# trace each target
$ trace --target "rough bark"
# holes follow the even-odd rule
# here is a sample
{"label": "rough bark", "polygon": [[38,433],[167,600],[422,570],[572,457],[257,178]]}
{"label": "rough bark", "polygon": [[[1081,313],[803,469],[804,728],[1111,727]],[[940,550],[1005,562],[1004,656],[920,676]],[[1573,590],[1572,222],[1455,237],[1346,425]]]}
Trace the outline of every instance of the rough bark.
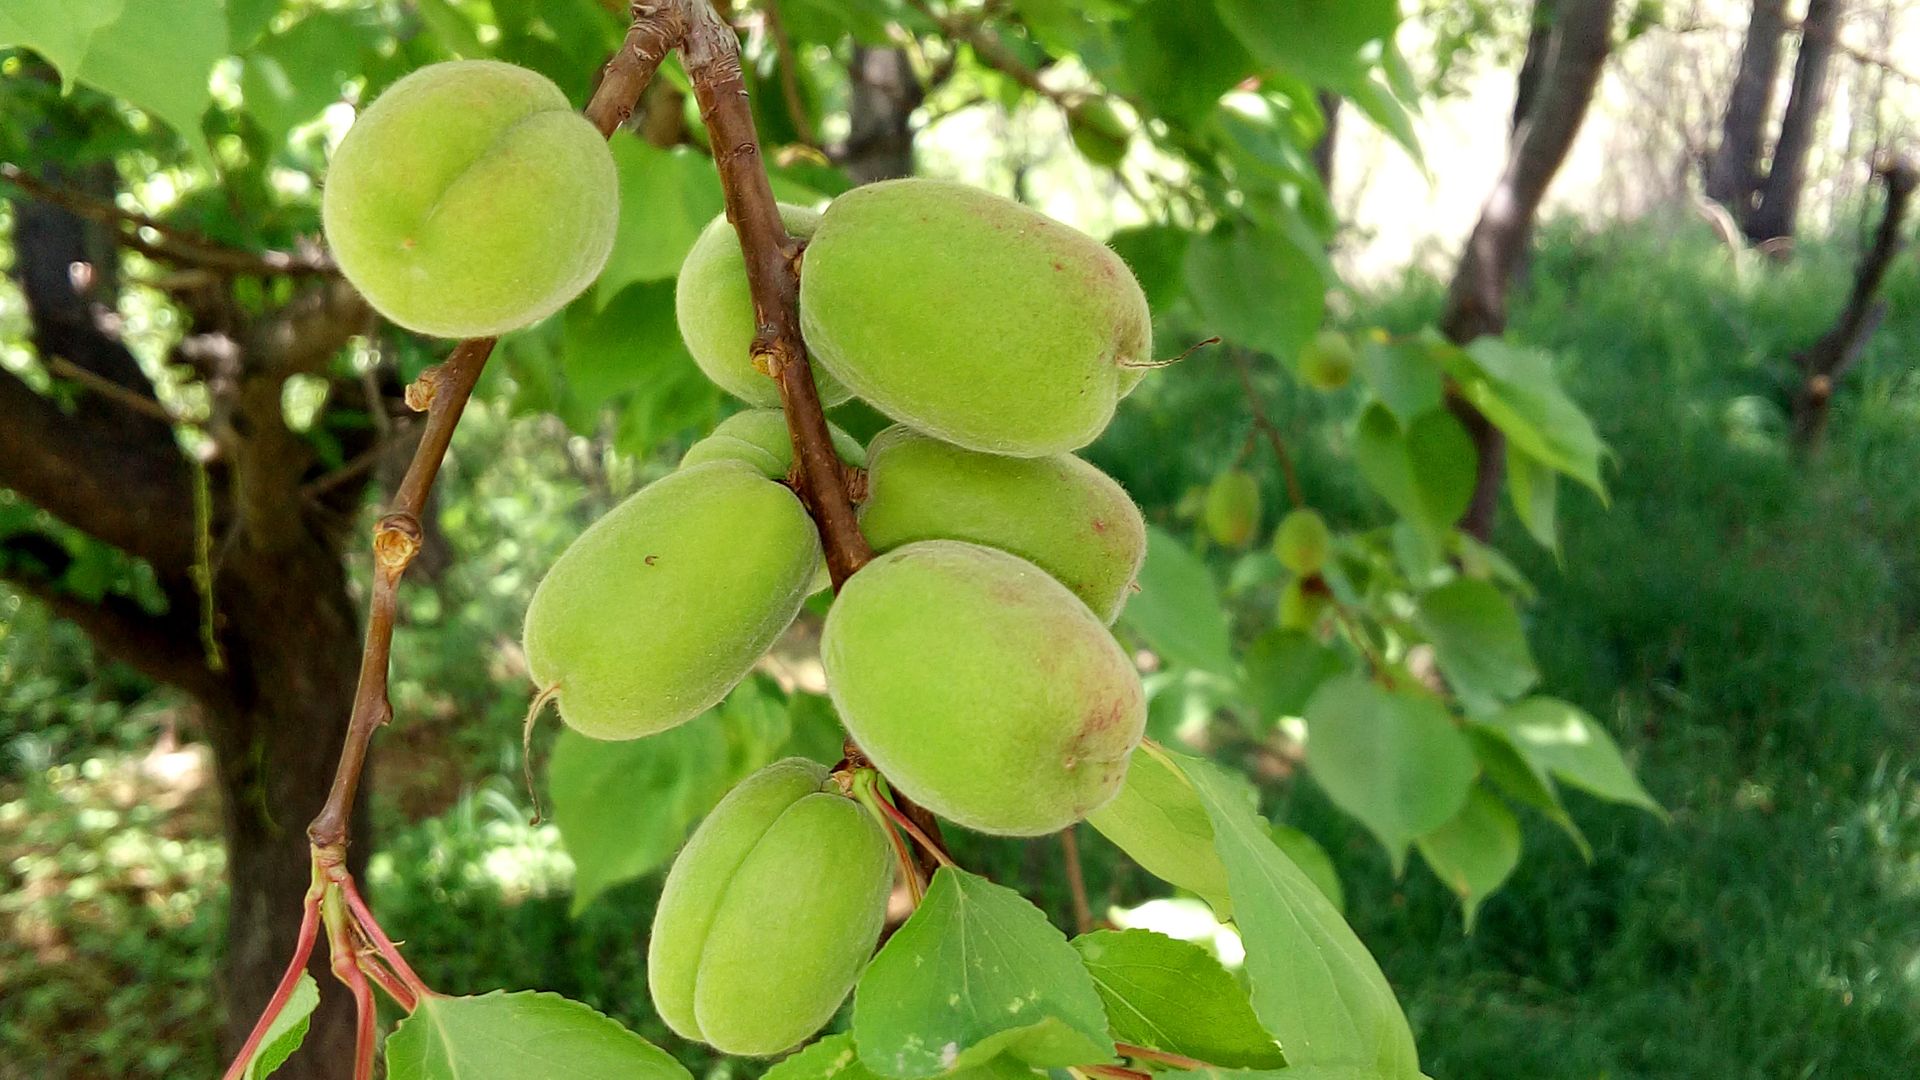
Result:
{"label": "rough bark", "polygon": [[[86,374],[61,388],[70,405],[38,393],[13,374],[0,374],[0,485],[15,490],[65,523],[150,562],[171,604],[160,616],[114,598],[92,603],[59,591],[58,568],[44,559],[5,559],[4,574],[87,632],[99,649],[194,697],[219,769],[231,887],[221,984],[228,1010],[222,1048],[236,1049],[291,951],[310,871],[302,821],[321,803],[348,713],[358,647],[355,610],[342,564],[342,537],[313,523],[300,489],[313,458],[281,421],[279,387],[291,371],[323,362],[360,316],[319,287],[242,333],[233,350],[236,367],[229,427],[210,472],[219,563],[212,594],[222,666],[214,668],[203,647],[199,596],[191,583],[197,548],[192,472],[136,361],[112,331],[112,245],[100,243],[104,230],[61,208],[23,199],[15,201],[14,272],[28,303],[33,341],[42,360]],[[336,1077],[351,1058],[353,1017],[338,995],[327,995],[302,1052],[277,1075],[303,1080]],[[14,538],[11,555],[33,539]],[[351,484],[335,498],[356,496]],[[323,986],[332,978],[316,965]]]}
{"label": "rough bark", "polygon": [[1884,162],[1875,170],[1888,189],[1883,219],[1872,243],[1862,255],[1848,302],[1832,328],[1815,344],[1794,358],[1802,380],[1791,401],[1795,443],[1803,450],[1815,449],[1824,437],[1834,391],[1840,378],[1850,368],[1884,317],[1886,308],[1878,295],[1890,267],[1905,245],[1903,229],[1912,197],[1920,183],[1920,171],[1906,161],[1896,159]]}
{"label": "rough bark", "polygon": [[[1570,150],[1593,99],[1609,52],[1614,0],[1559,0],[1554,24],[1530,107],[1515,131],[1506,168],[1487,199],[1452,280],[1440,327],[1451,341],[1463,345],[1481,337],[1505,332],[1508,297],[1514,272],[1529,248],[1542,200]],[[1476,488],[1459,528],[1481,540],[1490,536],[1504,472],[1504,441],[1499,430],[1457,397],[1452,404],[1473,438],[1478,455]]]}
{"label": "rough bark", "polygon": [[857,185],[911,175],[914,167],[912,114],[924,100],[924,90],[913,70],[905,49],[855,46],[849,66],[849,136],[833,156]]}
{"label": "rough bark", "polygon": [[1786,31],[1785,0],[1754,0],[1740,59],[1724,115],[1720,141],[1708,163],[1705,178],[1705,196],[1727,208],[1744,229],[1753,212],[1761,175],[1760,165],[1766,125],[1771,112],[1781,60],[1781,45]]}
{"label": "rough bark", "polygon": [[1745,229],[1752,242],[1761,243],[1794,236],[1801,199],[1804,192],[1808,159],[1817,134],[1818,120],[1826,105],[1828,74],[1837,41],[1838,25],[1844,6],[1842,0],[1809,0],[1793,83],[1766,180],[1759,190],[1758,203]]}

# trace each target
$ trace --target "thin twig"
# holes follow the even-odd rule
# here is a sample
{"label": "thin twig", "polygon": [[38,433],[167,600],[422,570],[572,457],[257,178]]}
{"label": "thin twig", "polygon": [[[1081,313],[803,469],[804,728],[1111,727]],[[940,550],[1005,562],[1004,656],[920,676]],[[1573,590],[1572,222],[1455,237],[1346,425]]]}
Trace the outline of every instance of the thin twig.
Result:
{"label": "thin twig", "polygon": [[760,6],[764,23],[775,44],[778,62],[778,74],[786,110],[801,143],[811,147],[819,147],[817,134],[799,83],[798,56],[781,18],[777,0],[761,0]]}
{"label": "thin twig", "polygon": [[742,72],[737,35],[706,0],[681,0],[686,32],[680,50],[713,146],[727,211],[741,244],[759,331],[752,345],[754,363],[776,378],[795,451],[793,484],[820,531],[829,571],[835,590],[874,556],[860,531],[814,382],[798,319],[799,246],[785,231],[768,179]]}
{"label": "thin twig", "polygon": [[79,383],[89,390],[130,410],[159,420],[169,425],[177,424],[180,419],[167,410],[158,400],[139,393],[76,364],[64,357],[56,356],[46,363],[49,374]]}
{"label": "thin twig", "polygon": [[[122,241],[152,258],[181,264],[232,273],[268,276],[337,276],[338,268],[324,253],[258,252],[236,248],[203,235],[123,207],[114,202],[50,183],[12,163],[0,163],[0,180],[16,186],[36,200],[65,209],[81,217],[111,226],[122,233]],[[139,229],[153,232],[159,240],[147,240],[138,236]]]}
{"label": "thin twig", "polygon": [[1059,833],[1076,930],[1077,934],[1085,934],[1093,930],[1095,926],[1086,888],[1075,826],[1070,826]]}
{"label": "thin twig", "polygon": [[1282,471],[1289,500],[1294,507],[1304,507],[1305,500],[1295,467],[1283,436],[1267,414],[1251,375],[1250,365],[1243,350],[1229,349],[1256,428],[1263,433],[1274,451]]}

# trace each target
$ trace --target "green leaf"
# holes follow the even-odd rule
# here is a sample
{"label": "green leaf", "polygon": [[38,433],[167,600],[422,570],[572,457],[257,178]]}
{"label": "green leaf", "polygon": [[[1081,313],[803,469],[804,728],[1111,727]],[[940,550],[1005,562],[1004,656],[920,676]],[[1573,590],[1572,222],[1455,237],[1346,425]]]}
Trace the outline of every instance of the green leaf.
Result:
{"label": "green leaf", "polygon": [[1173,304],[1181,295],[1186,255],[1194,234],[1188,230],[1168,225],[1148,225],[1116,231],[1109,239],[1109,245],[1127,264],[1141,284],[1152,312],[1160,314]]}
{"label": "green leaf", "polygon": [[1219,601],[1218,590],[1206,565],[1173,536],[1150,525],[1146,559],[1138,579],[1139,592],[1128,600],[1122,619],[1170,664],[1182,664],[1229,677],[1234,671],[1227,614]]}
{"label": "green leaf", "polygon": [[0,47],[23,46],[37,52],[61,75],[63,86],[70,87],[88,52],[95,34],[119,18],[127,0],[9,0],[0,10]]}
{"label": "green leaf", "polygon": [[388,1080],[525,1080],[529,1077],[620,1077],[624,1080],[692,1080],[687,1070],[662,1050],[593,1009],[550,993],[498,991],[477,997],[422,997],[415,1011],[400,1022],[387,1040],[385,1052]]}
{"label": "green leaf", "polygon": [[1423,172],[1427,171],[1424,156],[1407,102],[1417,101],[1417,95],[1400,95],[1380,80],[1369,74],[1346,82],[1341,88],[1342,95],[1376,126],[1394,140]]}
{"label": "green leaf", "polygon": [[1495,586],[1483,580],[1462,578],[1423,594],[1419,599],[1414,622],[1433,644],[1440,671],[1471,713],[1490,711],[1530,690],[1540,678],[1514,604]]}
{"label": "green leaf", "polygon": [[1359,55],[1366,45],[1392,34],[1399,23],[1399,0],[1214,0],[1220,17],[1246,47],[1262,61],[1322,85],[1342,86],[1357,79],[1365,69]]}
{"label": "green leaf", "polygon": [[1456,355],[1454,373],[1463,397],[1477,408],[1517,446],[1543,464],[1582,483],[1604,499],[1607,494],[1598,470],[1605,449],[1586,414],[1565,394],[1546,353],[1513,345],[1499,338],[1481,338]]}
{"label": "green leaf", "polygon": [[1417,839],[1419,852],[1440,879],[1461,898],[1466,931],[1471,932],[1480,903],[1505,882],[1519,862],[1522,844],[1518,820],[1502,801],[1482,787],[1474,787],[1463,810],[1443,826]]}
{"label": "green leaf", "polygon": [[789,735],[787,712],[773,691],[751,681],[734,692],[726,702],[687,724],[645,739],[613,743],[590,739],[569,729],[562,732],[549,759],[548,782],[554,821],[576,870],[572,910],[576,915],[608,887],[649,873],[666,862],[696,824],[737,781],[774,759]]}
{"label": "green leaf", "polygon": [[1318,1065],[1314,1066],[1294,1066],[1279,1070],[1243,1070],[1211,1068],[1164,1072],[1155,1074],[1161,1080],[1378,1080],[1387,1075],[1369,1067],[1341,1065]]}
{"label": "green leaf", "polygon": [[1225,869],[1214,849],[1214,837],[1208,815],[1190,781],[1169,758],[1150,744],[1135,749],[1124,784],[1117,797],[1088,816],[1087,821],[1144,869],[1168,883],[1195,893],[1209,904],[1220,918],[1231,918],[1232,908]]}
{"label": "green leaf", "polygon": [[365,37],[355,22],[336,14],[321,12],[307,16],[282,33],[268,35],[243,58],[241,85],[247,112],[263,127],[271,144],[278,145],[292,128],[315,118],[323,109],[341,99],[343,86],[355,76]]}
{"label": "green leaf", "polygon": [[1498,789],[1516,802],[1536,809],[1565,833],[1585,860],[1592,861],[1592,849],[1584,834],[1566,811],[1551,777],[1522,757],[1519,751],[1503,732],[1480,725],[1469,725],[1468,734],[1485,775]]}
{"label": "green leaf", "polygon": [[1450,531],[1472,500],[1478,457],[1471,438],[1453,414],[1442,408],[1425,412],[1404,429],[1385,405],[1376,402],[1363,412],[1355,432],[1355,459],[1363,478],[1395,511],[1417,526],[1435,544]]}
{"label": "green leaf", "polygon": [[116,20],[96,30],[77,73],[78,80],[120,97],[155,116],[178,132],[198,156],[209,155],[200,127],[201,116],[211,101],[210,78],[214,64],[227,54],[227,24],[222,6],[195,0],[127,0]]}
{"label": "green leaf", "polygon": [[266,1031],[243,1075],[244,1080],[262,1080],[277,1070],[303,1042],[309,1028],[311,1015],[319,1003],[318,985],[310,975],[304,972],[299,977],[292,995]]}
{"label": "green leaf", "polygon": [[614,246],[595,290],[603,304],[634,282],[674,279],[702,229],[724,208],[724,199],[711,160],[691,147],[661,150],[628,133],[617,132],[609,141],[617,167],[620,187],[620,218]]}
{"label": "green leaf", "polygon": [[1548,697],[1533,697],[1492,716],[1487,725],[1505,735],[1529,763],[1563,781],[1605,800],[1636,806],[1664,818],[1665,812],[1634,776],[1611,737],[1592,716],[1568,702]]}
{"label": "green leaf", "polygon": [[599,308],[582,298],[566,308],[562,331],[560,363],[569,391],[581,406],[596,410],[635,392],[647,390],[677,369],[697,370],[679,334],[674,312],[674,289],[670,281],[639,282],[617,292]]}
{"label": "green leaf", "polygon": [[[824,1037],[800,1051],[782,1060],[764,1074],[765,1080],[882,1080],[880,1074],[874,1072],[860,1060],[851,1034],[841,1033]],[[1032,1080],[1037,1075],[1033,1069],[1004,1057],[997,1057],[978,1067],[958,1069],[943,1075],[944,1080]]]}
{"label": "green leaf", "polygon": [[1282,823],[1274,823],[1271,827],[1272,836],[1277,846],[1320,890],[1339,912],[1345,913],[1344,891],[1331,857],[1321,845],[1305,832]]}
{"label": "green leaf", "polygon": [[982,1064],[1002,1052],[1034,1066],[1049,1067],[1105,1062],[1114,1055],[1101,998],[1077,952],[1039,910],[1015,892],[963,871],[944,866],[936,873],[923,902],[873,959],[855,992],[852,1030],[865,1065],[895,1079],[927,1077]]}
{"label": "green leaf", "polygon": [[1301,715],[1315,690],[1328,679],[1344,671],[1347,665],[1341,654],[1310,635],[1296,630],[1275,629],[1264,634],[1250,646],[1244,658],[1246,697],[1262,720],[1269,724],[1281,717]]}
{"label": "green leaf", "polygon": [[1276,1036],[1295,1076],[1304,1068],[1351,1065],[1380,1080],[1412,1080],[1420,1076],[1417,1051],[1406,1019],[1377,963],[1320,889],[1274,844],[1268,824],[1252,810],[1247,783],[1207,761],[1178,755],[1176,762],[1193,784],[1213,824],[1216,847],[1227,870],[1234,903],[1234,920],[1243,935],[1254,1010],[1268,1031]]}
{"label": "green leaf", "polygon": [[1135,99],[1182,129],[1193,128],[1209,114],[1220,97],[1255,71],[1256,61],[1233,36],[1209,5],[1185,0],[1149,0],[1119,26],[1120,63],[1101,73],[1108,81],[1133,90]]}
{"label": "green leaf", "polygon": [[1263,1030],[1241,985],[1206,948],[1144,929],[1096,931],[1073,939],[1105,1003],[1111,1032],[1116,1040],[1233,1068],[1276,1068],[1286,1061],[1271,1035]]}
{"label": "green leaf", "polygon": [[1304,250],[1296,238],[1279,229],[1243,223],[1236,226],[1222,226],[1193,240],[1186,262],[1186,287],[1199,313],[1203,330],[1291,362],[1324,321],[1327,281],[1316,264],[1316,257]]}
{"label": "green leaf", "polygon": [[1516,443],[1509,441],[1506,448],[1506,469],[1508,492],[1515,511],[1530,535],[1543,547],[1558,554],[1557,513],[1558,476],[1551,468],[1520,449]]}
{"label": "green leaf", "polygon": [[1369,335],[1358,348],[1358,371],[1380,401],[1404,427],[1411,424],[1419,417],[1441,407],[1443,400],[1442,374],[1426,341],[1383,341]]}
{"label": "green leaf", "polygon": [[1360,820],[1386,846],[1398,874],[1409,842],[1449,821],[1463,807],[1477,770],[1470,745],[1439,700],[1422,694],[1391,692],[1357,675],[1331,680],[1317,692],[1306,710],[1307,741],[1306,758],[1309,771],[1337,806]]}

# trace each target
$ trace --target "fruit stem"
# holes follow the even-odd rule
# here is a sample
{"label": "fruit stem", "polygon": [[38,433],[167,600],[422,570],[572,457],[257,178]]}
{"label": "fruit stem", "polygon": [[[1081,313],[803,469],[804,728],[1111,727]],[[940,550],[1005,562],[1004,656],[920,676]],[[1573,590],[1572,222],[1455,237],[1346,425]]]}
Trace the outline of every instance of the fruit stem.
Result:
{"label": "fruit stem", "polygon": [[737,34],[708,0],[679,0],[686,30],[679,48],[710,137],[728,216],[739,238],[759,328],[751,349],[755,364],[768,370],[776,379],[794,450],[794,488],[817,525],[835,591],[874,556],[873,550],[861,533],[819,397],[800,327],[798,304],[801,247],[785,230],[766,170],[743,76]]}

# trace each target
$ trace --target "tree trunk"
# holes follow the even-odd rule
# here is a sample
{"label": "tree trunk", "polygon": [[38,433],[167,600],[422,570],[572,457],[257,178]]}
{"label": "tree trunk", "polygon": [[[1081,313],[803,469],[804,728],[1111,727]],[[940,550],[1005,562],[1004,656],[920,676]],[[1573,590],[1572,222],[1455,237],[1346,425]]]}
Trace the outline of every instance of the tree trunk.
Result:
{"label": "tree trunk", "polygon": [[1785,0],[1754,0],[1741,56],[1724,115],[1720,142],[1706,168],[1705,196],[1727,208],[1744,230],[1751,219],[1760,180],[1760,163],[1765,127],[1772,108],[1774,90],[1778,79],[1785,25]]}
{"label": "tree trunk", "polygon": [[[1507,300],[1514,272],[1527,253],[1543,197],[1571,148],[1595,94],[1609,49],[1614,0],[1558,0],[1555,21],[1528,110],[1514,133],[1508,164],[1484,205],[1451,284],[1440,327],[1450,340],[1462,346],[1480,337],[1503,334],[1507,321]],[[1451,403],[1473,438],[1478,454],[1475,494],[1459,528],[1482,540],[1490,536],[1504,472],[1504,441],[1498,429],[1457,397]]]}
{"label": "tree trunk", "polygon": [[[310,872],[304,824],[322,806],[348,719],[359,648],[356,611],[342,561],[342,537],[310,523],[298,480],[248,491],[229,494],[227,482],[246,474],[254,444],[305,447],[286,431],[277,406],[284,372],[245,392],[272,403],[270,416],[245,415],[234,456],[211,465],[217,571],[214,608],[222,665],[212,666],[204,649],[198,595],[191,583],[197,550],[192,471],[136,360],[112,332],[114,251],[111,234],[61,209],[21,198],[14,201],[14,273],[26,298],[34,342],[42,361],[81,372],[70,409],[0,369],[0,482],[71,526],[148,561],[170,603],[159,616],[111,596],[95,603],[60,591],[58,573],[35,576],[18,560],[0,559],[8,577],[85,631],[102,651],[190,694],[199,704],[220,780],[231,890],[221,979],[227,1006],[221,1050],[236,1051],[292,953]],[[290,1080],[326,1080],[350,1073],[354,1010],[320,960],[312,970],[323,991],[304,1050],[275,1074]],[[279,523],[271,544],[260,541],[269,530],[230,527],[243,497],[259,502],[256,512]],[[242,351],[242,365],[271,371],[270,359]],[[324,348],[323,335],[301,334],[299,344]],[[49,170],[49,179],[74,185],[83,179]],[[357,502],[358,489],[342,489],[336,497]],[[352,851],[364,863],[363,834]]]}
{"label": "tree trunk", "polygon": [[1535,0],[1531,16],[1529,38],[1516,84],[1515,102],[1511,120],[1511,130],[1517,131],[1534,106],[1553,43],[1553,33],[1558,14],[1557,0]]}
{"label": "tree trunk", "polygon": [[1333,188],[1340,119],[1343,100],[1338,94],[1323,90],[1317,94],[1318,104],[1324,118],[1324,128],[1318,141],[1314,144],[1311,154],[1316,173],[1323,187],[1331,198]]}
{"label": "tree trunk", "polygon": [[1808,159],[1826,101],[1826,86],[1843,7],[1842,0],[1811,0],[1802,27],[1801,43],[1791,91],[1768,173],[1760,192],[1758,204],[1745,231],[1755,244],[1793,237],[1805,184]]}
{"label": "tree trunk", "polygon": [[925,97],[905,49],[855,46],[849,66],[849,136],[834,157],[857,185],[911,175],[915,166],[911,117]]}

